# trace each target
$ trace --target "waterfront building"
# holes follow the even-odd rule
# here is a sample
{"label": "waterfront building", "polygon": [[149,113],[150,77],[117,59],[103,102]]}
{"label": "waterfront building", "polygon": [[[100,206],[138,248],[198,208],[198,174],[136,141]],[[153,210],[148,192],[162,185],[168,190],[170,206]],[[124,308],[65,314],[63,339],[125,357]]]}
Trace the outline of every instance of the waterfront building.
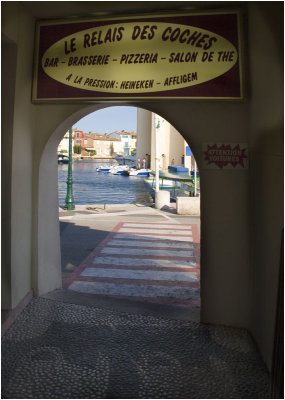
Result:
{"label": "waterfront building", "polygon": [[[168,166],[179,166],[188,168],[189,172],[194,169],[194,156],[188,144],[179,132],[165,119],[149,111],[143,110],[138,108],[137,113],[137,124],[138,140],[136,158],[141,160],[146,159],[146,163],[149,164],[151,169],[155,170],[155,159],[156,155],[155,148],[155,135],[158,134],[158,148],[159,168],[162,170],[168,170]],[[149,140],[145,140],[146,136]]]}
{"label": "waterfront building", "polygon": [[[86,144],[87,146],[87,141],[85,137],[85,133],[82,131],[76,128],[74,129],[72,129],[73,147],[73,153],[75,153],[79,154],[83,156],[87,155],[85,150]],[[75,147],[76,146],[80,146],[81,148],[80,154],[74,151]]]}
{"label": "waterfront building", "polygon": [[122,145],[123,149],[117,154],[126,155],[130,155],[136,150],[137,140],[137,133],[135,132],[129,132],[122,130],[123,131],[118,131],[114,132],[109,135],[110,137],[119,139],[122,143]]}
{"label": "waterfront building", "polygon": [[[85,148],[87,144],[87,141],[84,132],[76,128],[72,129],[72,144],[73,154],[74,152],[74,146],[81,146],[81,153],[80,153],[83,157],[85,154]],[[61,140],[58,145],[58,152],[68,152],[69,150],[69,131],[67,131],[64,136]]]}
{"label": "waterfront building", "polygon": [[68,153],[69,149],[69,132],[67,131],[64,136],[59,143],[58,148],[58,153],[62,152],[67,153]]}
{"label": "waterfront building", "polygon": [[109,157],[113,155],[119,150],[121,149],[121,144],[120,140],[115,138],[111,138],[108,134],[104,134],[104,135],[96,133],[87,133],[89,134],[85,134],[85,140],[87,141],[86,146],[86,150],[90,152],[91,151],[95,151],[98,158],[100,156],[105,157]]}
{"label": "waterfront building", "polygon": [[[121,154],[123,150],[123,144],[120,139],[115,138],[111,138],[108,134],[92,133],[93,132],[86,133],[75,128],[72,131],[73,151],[75,146],[81,146],[81,156],[90,156],[90,154],[105,157],[109,157],[116,153],[117,154]],[[58,146],[58,152],[65,151],[63,152],[68,152],[69,140],[69,133],[68,130],[61,140]]]}

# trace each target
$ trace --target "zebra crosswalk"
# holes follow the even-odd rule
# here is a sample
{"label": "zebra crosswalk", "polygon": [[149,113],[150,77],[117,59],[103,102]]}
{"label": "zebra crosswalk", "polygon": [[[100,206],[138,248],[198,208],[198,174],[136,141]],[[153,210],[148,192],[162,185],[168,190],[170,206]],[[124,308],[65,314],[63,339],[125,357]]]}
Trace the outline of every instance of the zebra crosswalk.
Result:
{"label": "zebra crosswalk", "polygon": [[199,287],[200,267],[200,245],[197,224],[192,224],[125,222],[120,222],[109,234],[104,241],[99,244],[74,272],[64,281],[64,287],[70,290],[89,293],[154,302],[156,303],[181,305],[198,307],[200,299]]}

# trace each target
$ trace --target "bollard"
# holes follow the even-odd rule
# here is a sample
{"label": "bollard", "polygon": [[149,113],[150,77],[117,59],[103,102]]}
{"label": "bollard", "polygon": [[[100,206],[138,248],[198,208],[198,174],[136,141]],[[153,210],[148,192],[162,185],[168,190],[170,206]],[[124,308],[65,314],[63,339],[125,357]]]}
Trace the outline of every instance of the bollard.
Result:
{"label": "bollard", "polygon": [[184,215],[188,215],[199,216],[200,214],[200,197],[179,197],[179,195],[176,199],[176,206],[177,214]]}
{"label": "bollard", "polygon": [[155,193],[155,208],[157,209],[161,209],[166,206],[167,207],[171,206],[170,205],[170,192],[168,191],[158,191],[156,192]]}

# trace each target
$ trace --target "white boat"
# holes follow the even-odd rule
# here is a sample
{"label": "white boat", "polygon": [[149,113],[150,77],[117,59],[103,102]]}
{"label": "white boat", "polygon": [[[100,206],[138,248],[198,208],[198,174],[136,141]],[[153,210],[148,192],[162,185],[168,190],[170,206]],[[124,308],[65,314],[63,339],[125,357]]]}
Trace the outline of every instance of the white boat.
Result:
{"label": "white boat", "polygon": [[112,167],[103,166],[101,166],[95,169],[97,170],[95,171],[100,172],[109,172],[111,168]]}
{"label": "white boat", "polygon": [[109,172],[112,174],[119,175],[125,173],[123,172],[129,170],[130,167],[127,165],[120,165],[118,166],[113,166],[110,170]]}
{"label": "white boat", "polygon": [[58,163],[68,163],[69,161],[69,159],[68,155],[67,155],[63,153],[58,153]]}
{"label": "white boat", "polygon": [[124,171],[124,174],[131,176],[149,176],[149,175],[151,171],[150,169],[136,169],[132,168],[127,171]]}

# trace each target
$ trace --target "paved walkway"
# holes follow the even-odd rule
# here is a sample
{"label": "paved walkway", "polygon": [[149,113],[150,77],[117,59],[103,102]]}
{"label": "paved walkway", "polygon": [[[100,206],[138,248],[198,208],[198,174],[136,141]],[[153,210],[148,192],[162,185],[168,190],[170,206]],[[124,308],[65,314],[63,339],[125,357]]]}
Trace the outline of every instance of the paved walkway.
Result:
{"label": "paved walkway", "polygon": [[90,399],[95,398],[139,399],[214,398],[269,398],[269,375],[250,337],[246,330],[204,325],[197,321],[197,306],[199,279],[199,218],[176,216],[175,210],[157,211],[150,207],[128,206],[82,208],[70,212],[60,212],[62,263],[65,285],[68,289],[58,290],[33,299],[2,338],[2,398]]}
{"label": "paved walkway", "polygon": [[34,298],[4,336],[2,340],[2,398],[44,399],[91,399],[95,398],[140,399],[163,399],[250,398],[269,398],[269,378],[265,367],[248,333],[244,330],[203,325],[195,322],[144,315],[137,313],[127,313],[63,302],[49,298]]}
{"label": "paved walkway", "polygon": [[[181,306],[190,308],[194,318],[199,318],[200,294],[199,288],[200,264],[199,218],[194,218],[176,215],[175,210],[158,211],[151,207],[128,205],[111,206],[83,207],[79,211],[67,214],[61,213],[61,224],[64,220],[69,222],[69,229],[62,232],[63,271],[64,275],[63,288],[77,292],[108,296],[114,299],[130,299],[138,301]],[[80,262],[77,258],[79,245],[89,249],[89,254]],[[92,210],[97,210],[96,214],[85,213]],[[88,226],[87,233],[82,230]],[[94,242],[94,247],[90,253],[90,249]],[[82,249],[78,252],[83,256]],[[73,247],[71,250],[70,241]],[[69,256],[69,262],[66,261]]]}

